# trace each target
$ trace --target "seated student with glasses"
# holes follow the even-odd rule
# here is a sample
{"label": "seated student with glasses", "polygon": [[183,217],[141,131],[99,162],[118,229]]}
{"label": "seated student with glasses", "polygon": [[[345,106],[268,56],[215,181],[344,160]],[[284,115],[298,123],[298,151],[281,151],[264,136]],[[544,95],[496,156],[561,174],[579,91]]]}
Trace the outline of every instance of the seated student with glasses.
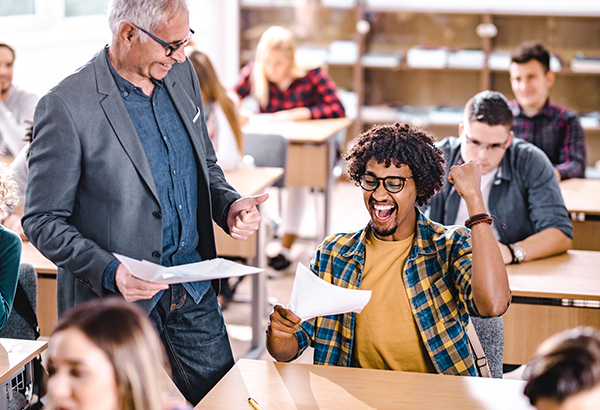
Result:
{"label": "seated student with glasses", "polygon": [[[571,246],[573,231],[552,164],[539,148],[514,136],[511,130],[513,115],[507,100],[500,92],[484,91],[470,99],[465,108],[463,123],[459,125],[459,138],[448,137],[437,144],[444,154],[447,173],[454,166],[471,160],[481,164],[482,170],[481,186],[486,212],[495,216],[505,224],[505,228],[494,222],[492,227],[505,263],[518,263],[565,252]],[[449,225],[462,225],[468,217],[466,205],[452,184],[446,183],[444,187],[431,201],[426,213],[432,220]]]}
{"label": "seated student with glasses", "polygon": [[267,350],[279,362],[296,359],[309,345],[314,347],[314,364],[320,364],[405,371],[477,376],[477,369],[466,331],[469,316],[500,316],[509,306],[510,294],[505,266],[491,229],[491,218],[486,214],[480,189],[480,166],[473,161],[452,168],[448,177],[468,205],[470,231],[460,226],[447,227],[427,219],[416,206],[422,206],[443,186],[444,162],[441,151],[435,147],[432,135],[407,123],[376,126],[356,138],[346,157],[349,177],[362,187],[364,203],[370,215],[370,223],[358,232],[338,234],[327,238],[318,248],[310,266],[315,275],[340,287],[372,290],[371,299],[360,314],[352,313],[313,318],[303,322],[290,310],[277,304],[270,316],[266,339]]}

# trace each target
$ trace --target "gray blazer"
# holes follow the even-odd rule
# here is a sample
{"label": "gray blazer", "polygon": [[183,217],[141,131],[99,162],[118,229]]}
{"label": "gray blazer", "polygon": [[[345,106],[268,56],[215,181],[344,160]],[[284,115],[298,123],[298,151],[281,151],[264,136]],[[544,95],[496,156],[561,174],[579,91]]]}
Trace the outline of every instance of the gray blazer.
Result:
{"label": "gray blazer", "polygon": [[[102,285],[102,275],[109,262],[114,259],[112,252],[160,263],[162,250],[162,220],[161,207],[149,164],[135,128],[109,69],[106,47],[83,67],[60,83],[41,99],[35,112],[33,138],[29,163],[29,172],[23,228],[29,239],[42,253],[59,267],[57,289],[59,315],[74,305],[108,294]],[[227,232],[226,222],[229,205],[240,196],[225,180],[206,130],[199,82],[188,59],[184,64],[174,64],[163,82],[185,126],[194,148],[198,173],[198,195],[197,218],[199,237],[198,250],[204,260],[216,257],[212,219]],[[138,303],[147,311],[150,305],[150,300]]]}

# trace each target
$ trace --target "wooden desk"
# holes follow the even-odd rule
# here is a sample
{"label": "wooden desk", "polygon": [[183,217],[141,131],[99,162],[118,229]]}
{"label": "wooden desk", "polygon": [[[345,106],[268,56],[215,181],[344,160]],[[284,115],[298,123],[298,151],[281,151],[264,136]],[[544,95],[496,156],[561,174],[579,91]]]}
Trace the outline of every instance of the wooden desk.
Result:
{"label": "wooden desk", "polygon": [[24,241],[23,244],[21,258],[21,263],[27,263],[33,266],[37,273],[38,279],[37,304],[37,317],[41,336],[50,336],[57,322],[57,308],[56,277],[57,269],[56,265],[47,259],[28,241]]}
{"label": "wooden desk", "polygon": [[0,338],[0,382],[3,382],[19,371],[28,363],[46,349],[48,342],[41,340],[30,340],[14,339]]}
{"label": "wooden desk", "polygon": [[23,393],[29,401],[32,393],[31,386],[34,377],[32,368],[29,362],[47,348],[47,341],[41,341],[14,339],[8,339],[0,338],[0,390],[2,394],[0,398],[0,408],[6,409],[9,398],[16,392]]}
{"label": "wooden desk", "polygon": [[344,130],[353,122],[347,118],[307,120],[289,122],[271,122],[265,121],[255,125],[247,125],[243,131],[249,133],[278,134],[283,136],[289,140],[290,144],[288,148],[285,182],[286,186],[305,186],[322,190],[325,196],[323,232],[323,237],[330,233],[330,216],[331,194],[334,181],[333,171],[336,161],[336,153],[334,136],[340,131]]}
{"label": "wooden desk", "polygon": [[[569,250],[568,252],[557,256],[531,261],[516,265],[507,265],[507,271],[513,296],[589,300],[600,301],[600,252],[591,251]],[[503,317],[505,328],[504,362],[511,364],[523,364],[529,361],[538,345],[550,336],[563,330],[582,325],[587,325],[600,328],[600,309],[594,308],[533,304],[513,303]]]}
{"label": "wooden desk", "polygon": [[560,183],[561,190],[565,203],[567,209],[571,215],[574,232],[573,249],[590,250],[595,250],[600,251],[600,180],[596,179],[569,179]]}
{"label": "wooden desk", "polygon": [[263,410],[284,409],[480,409],[532,409],[523,393],[525,382],[520,380],[487,379],[462,376],[451,376],[339,367],[241,359],[194,409],[251,409],[247,397],[255,398]]}

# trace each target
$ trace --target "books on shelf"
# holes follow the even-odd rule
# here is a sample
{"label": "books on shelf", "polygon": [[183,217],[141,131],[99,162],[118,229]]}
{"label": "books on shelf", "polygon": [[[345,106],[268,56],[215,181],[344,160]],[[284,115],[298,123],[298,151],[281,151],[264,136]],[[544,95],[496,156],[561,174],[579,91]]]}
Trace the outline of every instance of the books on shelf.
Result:
{"label": "books on shelf", "polygon": [[580,116],[580,122],[581,126],[585,129],[596,129],[600,128],[600,111],[596,111],[590,113],[584,114]]}
{"label": "books on shelf", "polygon": [[593,73],[600,73],[600,56],[592,56],[588,57],[581,54],[577,54],[571,61],[570,65],[572,72]]}
{"label": "books on shelf", "polygon": [[368,52],[364,54],[361,58],[361,62],[363,66],[367,67],[388,68],[394,68],[399,67],[402,61],[403,57],[403,51],[396,51],[394,52]]}
{"label": "books on shelf", "polygon": [[511,55],[510,51],[500,50],[494,50],[489,54],[488,59],[488,67],[493,70],[503,70],[508,71],[510,66],[511,60]]}
{"label": "books on shelf", "polygon": [[356,41],[343,41],[334,41],[330,43],[328,50],[327,62],[330,64],[355,64],[358,58],[359,54],[359,49],[358,45]]}
{"label": "books on shelf", "polygon": [[457,50],[449,53],[447,66],[450,68],[477,69],[481,69],[484,67],[485,59],[485,54],[483,50],[473,50],[466,49],[462,50]]}
{"label": "books on shelf", "polygon": [[415,68],[434,68],[439,69],[444,68],[447,66],[449,51],[447,47],[414,46],[409,49],[407,53],[407,66]]}

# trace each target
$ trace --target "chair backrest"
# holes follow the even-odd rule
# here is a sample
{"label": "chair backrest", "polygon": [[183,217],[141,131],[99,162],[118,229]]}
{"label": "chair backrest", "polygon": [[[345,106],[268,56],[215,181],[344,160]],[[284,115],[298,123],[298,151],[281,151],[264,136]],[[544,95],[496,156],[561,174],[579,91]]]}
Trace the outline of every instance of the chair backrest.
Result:
{"label": "chair backrest", "polygon": [[245,133],[245,149],[244,147],[245,154],[253,157],[255,165],[261,167],[280,167],[284,169],[284,175],[279,179],[273,183],[273,186],[279,187],[283,187],[284,183],[285,172],[287,156],[287,150],[289,142],[286,138],[280,135],[274,134]]}
{"label": "chair backrest", "polygon": [[[0,331],[0,337],[5,338],[10,338],[34,340],[37,339],[33,328],[14,308],[14,303],[13,308],[4,326]],[[37,313],[37,274],[35,270],[31,265],[24,263],[20,265],[18,281],[24,289],[27,298],[34,312]]]}
{"label": "chair backrest", "polygon": [[487,318],[471,317],[471,321],[477,334],[486,356],[489,367],[493,378],[502,378],[503,372],[503,359],[504,337],[504,325],[501,317]]}

